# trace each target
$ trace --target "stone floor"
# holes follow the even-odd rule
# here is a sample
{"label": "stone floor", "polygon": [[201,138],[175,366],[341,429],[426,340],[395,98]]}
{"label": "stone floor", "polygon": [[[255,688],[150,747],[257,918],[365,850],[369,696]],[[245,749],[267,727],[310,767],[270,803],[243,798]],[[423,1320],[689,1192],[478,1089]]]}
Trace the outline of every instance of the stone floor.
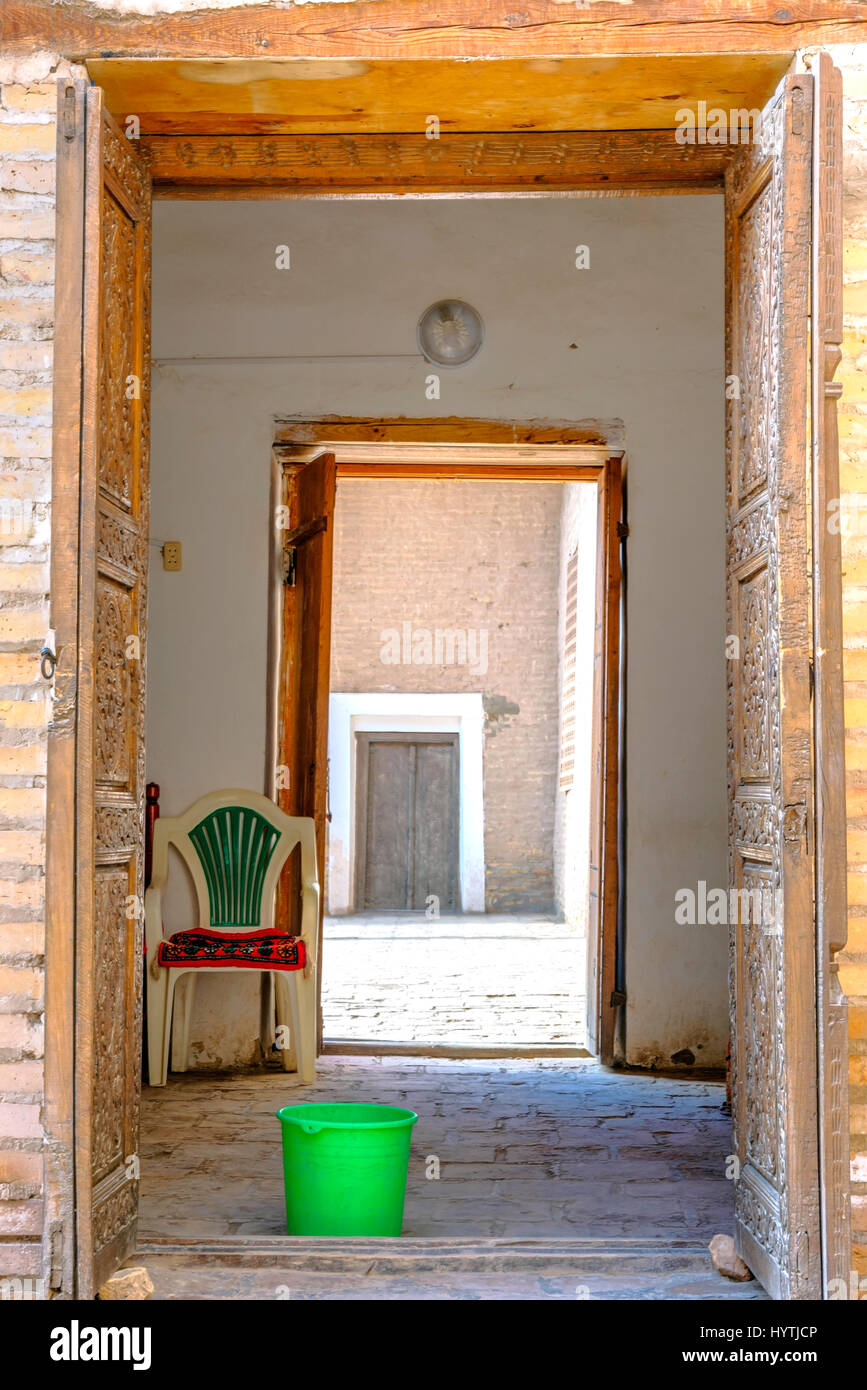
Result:
{"label": "stone floor", "polygon": [[526,1045],[539,1044],[584,1044],[586,941],[570,926],[541,915],[466,914],[427,920],[422,912],[326,918],[323,957],[323,1014],[326,1039],[435,1043]]}
{"label": "stone floor", "polygon": [[[730,1121],[719,1112],[724,1089],[717,1083],[606,1071],[593,1062],[550,1060],[469,1061],[465,1060],[321,1057],[317,1084],[302,1091],[283,1073],[227,1076],[172,1075],[165,1090],[146,1089],[142,1109],[142,1180],[140,1226],[142,1233],[276,1236],[284,1231],[279,1125],[274,1111],[295,1099],[310,1101],[346,1100],[409,1106],[421,1116],[414,1129],[404,1233],[417,1236],[692,1236],[703,1240],[731,1228],[731,1184],[725,1178],[725,1157],[731,1152]],[[430,1155],[439,1158],[440,1180],[425,1178]]]}
{"label": "stone floor", "polygon": [[[392,1298],[397,1299],[764,1298],[758,1284],[733,1285],[713,1273],[704,1249],[714,1233],[732,1231],[732,1188],[724,1176],[731,1124],[720,1110],[724,1087],[715,1082],[605,1071],[595,1063],[573,1059],[486,1061],[326,1056],[321,1059],[317,1084],[302,1091],[291,1076],[275,1073],[229,1076],[173,1075],[164,1090],[145,1090],[142,1109],[140,1241],[160,1298]],[[464,1259],[432,1272],[430,1256],[393,1265],[372,1256],[360,1272],[285,1255],[282,1177],[278,1107],[303,1100],[349,1100],[410,1106],[421,1116],[413,1135],[403,1239],[392,1248],[413,1255],[412,1239],[439,1250],[458,1240],[513,1242],[520,1254],[549,1242],[529,1270],[525,1260],[496,1259],[491,1267]],[[184,1253],[183,1241],[206,1238],[230,1244],[242,1235],[254,1241],[253,1268],[225,1268],[219,1257]],[[439,1158],[439,1180],[427,1179],[432,1154]]]}
{"label": "stone floor", "polygon": [[201,1258],[148,1253],[135,1258],[136,1265],[144,1262],[154,1285],[156,1300],[414,1301],[518,1301],[633,1300],[706,1301],[735,1300],[766,1301],[767,1296],[758,1283],[731,1284],[713,1271],[708,1258],[706,1269],[678,1272],[641,1272],[622,1274],[550,1271],[523,1273],[515,1269],[496,1272],[414,1272],[381,1277],[343,1271],[328,1273],[274,1261],[267,1269],[241,1269],[218,1263],[203,1265]]}

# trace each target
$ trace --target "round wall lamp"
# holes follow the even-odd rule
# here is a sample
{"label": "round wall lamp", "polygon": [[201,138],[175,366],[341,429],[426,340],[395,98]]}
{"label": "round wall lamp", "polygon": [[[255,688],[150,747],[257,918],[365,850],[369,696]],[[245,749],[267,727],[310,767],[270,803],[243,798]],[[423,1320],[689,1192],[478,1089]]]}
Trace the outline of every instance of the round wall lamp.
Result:
{"label": "round wall lamp", "polygon": [[473,307],[463,301],[455,299],[444,299],[430,306],[422,315],[418,323],[417,337],[420,350],[429,361],[443,367],[457,367],[465,365],[475,357],[481,348],[484,336],[484,326],[480,315]]}

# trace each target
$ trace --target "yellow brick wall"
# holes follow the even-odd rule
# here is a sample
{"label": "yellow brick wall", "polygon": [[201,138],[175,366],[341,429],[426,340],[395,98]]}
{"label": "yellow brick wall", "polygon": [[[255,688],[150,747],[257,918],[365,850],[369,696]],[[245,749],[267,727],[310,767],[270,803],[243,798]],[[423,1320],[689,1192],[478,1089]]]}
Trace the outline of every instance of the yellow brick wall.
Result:
{"label": "yellow brick wall", "polygon": [[50,689],[39,673],[39,652],[48,630],[48,588],[54,244],[54,176],[56,73],[50,60],[45,58],[0,64],[0,1293],[38,1294],[42,1219],[42,1049],[45,804],[45,731],[50,712]]}

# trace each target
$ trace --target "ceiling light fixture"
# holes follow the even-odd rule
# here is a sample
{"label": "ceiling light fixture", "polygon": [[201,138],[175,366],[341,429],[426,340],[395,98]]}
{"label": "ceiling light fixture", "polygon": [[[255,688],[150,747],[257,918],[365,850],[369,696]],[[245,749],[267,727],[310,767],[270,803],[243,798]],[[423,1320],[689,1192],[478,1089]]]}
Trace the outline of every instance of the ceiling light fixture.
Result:
{"label": "ceiling light fixture", "polygon": [[420,318],[417,331],[418,344],[424,356],[431,362],[444,367],[456,367],[465,365],[475,357],[481,348],[484,336],[484,326],[480,315],[472,306],[463,301],[455,299],[446,299],[437,302],[429,307]]}

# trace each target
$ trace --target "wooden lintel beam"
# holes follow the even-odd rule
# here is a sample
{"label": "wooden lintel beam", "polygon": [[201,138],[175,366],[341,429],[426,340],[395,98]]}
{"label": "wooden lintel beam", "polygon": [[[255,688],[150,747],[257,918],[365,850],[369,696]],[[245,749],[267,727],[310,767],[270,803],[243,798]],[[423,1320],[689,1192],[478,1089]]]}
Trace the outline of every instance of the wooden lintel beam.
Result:
{"label": "wooden lintel beam", "polygon": [[81,0],[3,0],[0,49],[9,56],[47,49],[73,59],[92,57],[228,57],[251,58],[308,57],[352,59],[434,57],[522,57],[543,59],[591,54],[770,52],[815,45],[854,44],[867,38],[863,0],[734,0],[724,6],[714,0],[599,0],[579,6],[559,0],[527,0],[516,10],[512,0],[443,0],[435,7],[420,7],[416,0],[365,0],[361,3],[317,3],[277,9],[266,4],[147,15],[99,9]]}
{"label": "wooden lintel beam", "polygon": [[495,446],[535,446],[555,444],[577,446],[620,447],[620,429],[617,422],[549,420],[511,420],[468,417],[360,417],[329,416],[316,420],[285,419],[277,423],[273,445],[279,450],[324,445],[330,448],[341,443],[357,444],[433,444]]}
{"label": "wooden lintel beam", "polygon": [[575,463],[526,465],[505,463],[501,464],[464,462],[437,464],[404,463],[396,459],[394,462],[356,463],[337,463],[337,478],[388,479],[419,481],[438,481],[460,479],[478,482],[506,481],[511,482],[559,482],[596,481],[603,463],[593,465]]}
{"label": "wooden lintel beam", "polygon": [[141,147],[150,165],[155,191],[176,196],[199,189],[232,188],[254,197],[260,189],[283,189],[300,193],[501,191],[721,186],[730,150],[724,146],[677,144],[674,130],[553,133],[445,134],[435,142],[420,134],[221,136],[142,136]]}

